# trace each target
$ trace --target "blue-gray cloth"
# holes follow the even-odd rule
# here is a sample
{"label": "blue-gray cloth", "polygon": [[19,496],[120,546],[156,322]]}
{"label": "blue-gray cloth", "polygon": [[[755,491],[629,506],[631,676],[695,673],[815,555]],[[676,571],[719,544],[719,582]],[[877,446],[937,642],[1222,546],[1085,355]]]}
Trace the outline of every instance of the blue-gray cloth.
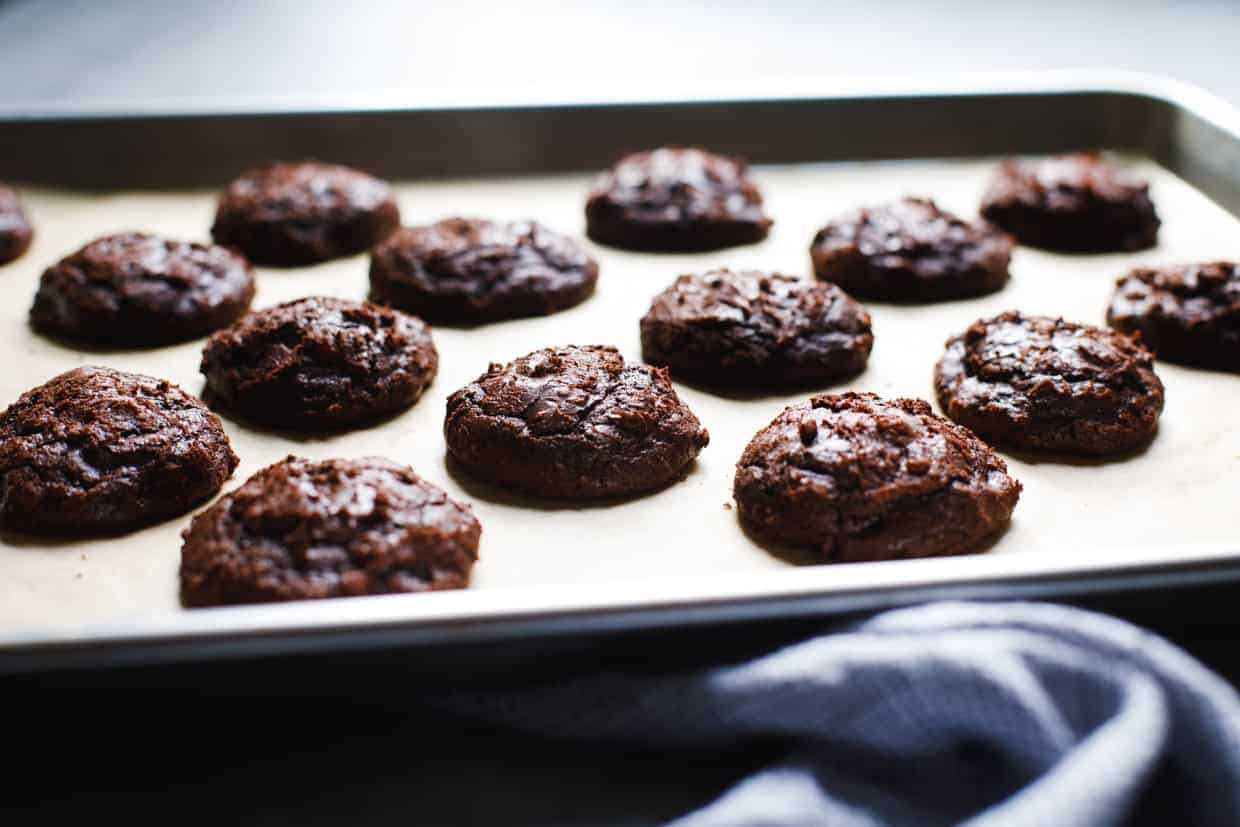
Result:
{"label": "blue-gray cloth", "polygon": [[713,750],[771,737],[788,746],[783,759],[739,781],[716,801],[673,822],[678,827],[729,825],[829,825],[833,827],[888,825],[1052,825],[1056,827],[1105,827],[1109,825],[1240,825],[1240,700],[1231,687],[1167,641],[1116,619],[1057,605],[940,603],[886,613],[737,665],[675,674],[602,674],[544,687],[461,693],[439,701],[460,715],[552,738],[683,751],[688,761],[707,761]]}

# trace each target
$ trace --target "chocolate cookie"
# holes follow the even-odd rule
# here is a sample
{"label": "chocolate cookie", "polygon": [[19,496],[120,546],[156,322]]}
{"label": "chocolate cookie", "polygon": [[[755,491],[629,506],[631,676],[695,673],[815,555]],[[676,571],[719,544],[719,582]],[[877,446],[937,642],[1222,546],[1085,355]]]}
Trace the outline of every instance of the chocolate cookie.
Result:
{"label": "chocolate cookie", "polygon": [[99,238],[44,271],[29,315],[32,326],[45,333],[97,345],[153,346],[196,338],[234,321],[248,310],[255,291],[252,269],[243,257],[223,247],[171,241],[140,233],[126,233]]}
{"label": "chocolate cookie", "polygon": [[238,248],[255,264],[281,267],[306,265],[363,252],[383,240],[400,225],[399,210],[387,183],[348,167],[314,162],[267,164],[248,171],[229,184],[219,201],[212,233],[215,242]]}
{"label": "chocolate cookie", "polygon": [[763,212],[761,192],[748,178],[746,163],[740,159],[713,154],[699,149],[663,148],[627,155],[596,180],[586,203],[587,234],[594,241],[619,248],[647,251],[704,251],[757,242],[765,239],[772,222]]}
{"label": "chocolate cookie", "polygon": [[20,257],[29,247],[33,237],[33,230],[26,216],[16,193],[9,187],[0,184],[0,265],[10,262]]}
{"label": "chocolate cookie", "polygon": [[1008,281],[1012,242],[1007,235],[980,222],[969,222],[939,208],[931,199],[906,198],[891,204],[854,210],[830,222],[815,235],[810,251],[817,278],[837,284],[852,296],[890,302],[933,302],[981,295],[1001,289]]}
{"label": "chocolate cookie", "polygon": [[1130,335],[1139,333],[1141,342],[1153,350],[1158,359],[1225,371],[1240,372],[1240,269],[1235,262],[1214,262],[1153,268],[1137,268],[1119,280],[1107,314],[1107,321],[1113,328]]}
{"label": "chocolate cookie", "polygon": [[434,323],[473,324],[511,318],[545,315],[582,303],[594,290],[599,266],[577,243],[534,222],[502,223],[478,219],[450,218],[429,226],[402,228],[373,250],[370,268],[371,299],[410,311]]}
{"label": "chocolate cookie", "polygon": [[1132,339],[1112,331],[1051,318],[1009,312],[976,322],[963,333],[950,339],[936,369],[935,382],[938,402],[945,414],[990,442],[1018,450],[1061,452],[1079,455],[1107,455],[1136,448],[1153,436],[1164,401],[1163,385],[1153,371],[1153,354]]}
{"label": "chocolate cookie", "polygon": [[466,588],[477,553],[481,529],[471,509],[419,477],[412,469],[381,458],[312,460],[290,457],[262,470],[195,518],[184,533],[180,574],[182,604],[192,607]]}
{"label": "chocolate cookie", "polygon": [[733,489],[743,525],[760,538],[814,550],[827,562],[855,562],[949,555],[979,551],[1008,525],[1022,486],[1008,474],[1004,461],[970,432],[935,415],[926,401],[909,399],[884,400],[870,393],[821,394],[787,408],[749,442],[737,466]]}
{"label": "chocolate cookie", "polygon": [[105,368],[86,367],[69,371],[28,392],[0,415],[0,526],[7,530],[40,534],[85,535],[122,533],[181,514],[215,494],[239,462],[218,419],[198,400],[167,381]]}
{"label": "chocolate cookie", "polygon": [[259,424],[296,429],[337,429],[366,424],[411,407],[436,375],[439,359],[428,328],[420,319],[393,309],[335,298],[309,297],[252,313],[208,339],[201,362],[209,402]]}
{"label": "chocolate cookie", "polygon": [[674,391],[666,370],[626,363],[616,348],[601,346],[571,346],[539,350],[505,365],[492,364],[486,373],[448,398],[445,435],[450,456],[474,475],[503,486],[547,498],[590,499],[633,494],[660,488],[677,479],[707,443],[710,436]]}
{"label": "chocolate cookie", "polygon": [[837,287],[778,274],[719,270],[700,275],[682,275],[655,299],[640,324],[643,358],[649,363],[669,367],[674,377],[723,386],[792,386],[837,381],[863,372],[873,343],[869,313]]}
{"label": "chocolate cookie", "polygon": [[1001,164],[983,198],[981,213],[985,219],[1012,234],[1024,245],[1065,252],[1107,252],[1139,250],[1155,246],[1160,223],[1148,193],[1148,183],[1133,179],[1094,153],[1079,153],[1042,160],[1008,160]]}

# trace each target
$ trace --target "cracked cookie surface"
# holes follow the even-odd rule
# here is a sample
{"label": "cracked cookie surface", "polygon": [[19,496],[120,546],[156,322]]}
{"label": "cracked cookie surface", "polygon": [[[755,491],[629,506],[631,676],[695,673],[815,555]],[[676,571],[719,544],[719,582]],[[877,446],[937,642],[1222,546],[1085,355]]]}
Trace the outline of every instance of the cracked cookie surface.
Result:
{"label": "cracked cookie surface", "polygon": [[245,258],[223,247],[167,240],[143,233],[123,233],[96,239],[43,272],[30,312],[31,326],[44,333],[98,345],[152,346],[194,339],[237,320],[249,307],[255,291],[253,271]]}
{"label": "cracked cookie surface", "polygon": [[381,180],[345,166],[308,161],[295,163],[270,163],[248,170],[229,184],[220,198],[211,232],[216,243],[237,248],[253,263],[268,266],[302,266],[363,252],[386,238],[400,223],[399,209],[389,186]]}
{"label": "cracked cookie surface", "polygon": [[420,478],[411,468],[380,458],[309,460],[291,456],[264,469],[194,519],[184,535],[180,573],[182,601],[187,607],[455,589],[466,587],[477,555],[481,528],[470,507],[451,498],[444,491]]}
{"label": "cracked cookie surface", "polygon": [[535,222],[497,222],[481,219],[451,218],[426,226],[402,228],[373,250],[369,274],[372,299],[416,314],[433,323],[474,324],[512,318],[545,315],[579,304],[592,294],[598,277],[598,264],[574,241]]}
{"label": "cracked cookie surface", "polygon": [[293,429],[334,429],[363,425],[412,407],[436,375],[439,359],[428,328],[421,320],[403,312],[376,305],[325,297],[309,297],[252,313],[209,338],[202,356],[201,371],[205,376],[209,403],[257,423]]}
{"label": "cracked cookie surface", "polygon": [[742,524],[760,538],[813,550],[825,562],[856,562],[960,554],[978,551],[1007,527],[1022,486],[1008,474],[1004,461],[966,429],[935,415],[924,400],[886,399],[871,394],[851,393],[819,395],[788,407],[750,440],[736,467],[734,494]]}
{"label": "cracked cookie surface", "polygon": [[197,399],[165,380],[103,368],[88,367],[71,370],[24,394],[0,416],[0,523],[7,530],[41,534],[83,535],[122,533],[181,514],[216,493],[238,463],[219,420]]}
{"label": "cracked cookie surface", "polygon": [[1077,153],[1038,160],[1007,160],[1000,165],[983,197],[980,211],[983,218],[1013,235],[1021,244],[1061,252],[1116,252],[1140,250],[1155,246],[1160,222],[1149,194],[1148,184],[1133,177],[1095,153]]}
{"label": "cracked cookie surface", "polygon": [[708,433],[674,391],[665,369],[627,363],[615,348],[603,346],[570,346],[537,350],[506,365],[492,364],[486,373],[448,398],[445,434],[450,455],[472,474],[502,486],[546,498],[591,499],[634,494],[660,488],[677,479],[710,439]]}
{"label": "cracked cookie surface", "polygon": [[1164,401],[1163,385],[1153,371],[1153,355],[1133,339],[1110,330],[1053,318],[1009,312],[975,322],[963,333],[950,339],[934,373],[938,403],[948,417],[969,428],[988,441],[1011,449],[1086,455],[1118,454],[1138,447],[1154,434]]}
{"label": "cracked cookie surface", "polygon": [[811,245],[811,257],[817,278],[836,284],[855,297],[894,302],[929,302],[983,295],[1000,289],[1008,282],[1012,240],[1006,234],[981,222],[968,222],[938,207],[931,199],[907,198],[888,204],[854,210],[836,218],[817,232]]}
{"label": "cracked cookie surface", "polygon": [[1140,341],[1154,351],[1157,359],[1225,371],[1240,372],[1240,269],[1235,262],[1216,261],[1154,268],[1136,268],[1118,280],[1107,314],[1108,325],[1128,335],[1139,334]]}
{"label": "cracked cookie surface", "polygon": [[720,270],[682,276],[656,297],[640,324],[643,357],[648,363],[669,367],[673,376],[720,386],[799,386],[815,382],[830,382],[852,377],[864,370],[873,342],[870,317],[866,310],[834,285],[774,273]]}
{"label": "cracked cookie surface", "polygon": [[704,251],[757,242],[766,238],[772,222],[764,212],[762,194],[749,178],[745,161],[692,148],[665,147],[625,156],[596,180],[589,194],[585,210],[588,236],[598,243],[625,249],[649,251]]}

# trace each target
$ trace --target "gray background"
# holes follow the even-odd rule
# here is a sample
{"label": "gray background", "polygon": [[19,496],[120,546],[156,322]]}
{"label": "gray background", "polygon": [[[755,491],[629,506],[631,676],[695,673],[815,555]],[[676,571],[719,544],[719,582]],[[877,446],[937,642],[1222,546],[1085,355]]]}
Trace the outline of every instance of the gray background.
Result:
{"label": "gray background", "polygon": [[[978,73],[1046,68],[1116,68],[1158,73],[1188,81],[1240,104],[1240,0],[1003,3],[996,0],[850,2],[558,3],[234,2],[177,3],[0,1],[0,111],[153,104],[170,99],[359,99],[381,91],[408,105],[461,98],[632,96],[720,86],[873,74]],[[47,824],[117,813],[131,823],[222,824],[650,823],[700,805],[778,746],[721,754],[708,764],[693,764],[679,756],[608,752],[509,737],[436,719],[407,701],[418,687],[350,665],[325,686],[319,673],[281,667],[206,676],[127,675],[11,685],[14,716],[34,721],[37,737],[25,742],[22,770],[0,807],[22,809]],[[1231,629],[1164,630],[1234,678],[1237,673]],[[641,650],[600,657],[594,668],[640,668]]]}
{"label": "gray background", "polygon": [[539,0],[487,3],[470,0],[430,3],[264,0],[179,3],[22,0],[0,4],[0,105],[5,108],[195,97],[336,97],[391,89],[410,105],[455,94],[503,99],[507,95],[647,94],[694,85],[881,73],[990,72],[1043,68],[1102,67],[1170,74],[1240,102],[1240,0],[1043,0],[1005,3],[1001,0],[830,2],[730,0],[691,3],[612,0],[578,3]]}

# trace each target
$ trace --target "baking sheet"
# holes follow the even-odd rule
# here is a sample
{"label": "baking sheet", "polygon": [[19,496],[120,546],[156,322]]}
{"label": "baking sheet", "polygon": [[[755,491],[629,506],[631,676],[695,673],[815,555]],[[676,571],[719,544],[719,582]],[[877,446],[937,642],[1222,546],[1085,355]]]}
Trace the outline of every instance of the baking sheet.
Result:
{"label": "baking sheet", "polygon": [[[629,359],[640,359],[638,324],[652,297],[681,273],[725,266],[809,274],[808,242],[819,225],[843,210],[913,194],[931,195],[949,209],[972,217],[995,159],[967,161],[868,162],[757,167],[754,171],[776,223],[769,239],[760,245],[702,254],[635,254],[589,245],[601,264],[598,291],[587,303],[557,315],[465,330],[435,328],[441,364],[438,380],[412,410],[374,429],[313,438],[277,435],[223,420],[241,462],[226,491],[289,452],[316,458],[381,454],[403,462],[473,506],[485,529],[471,593],[347,599],[383,607],[386,618],[485,614],[492,605],[537,612],[540,603],[589,608],[593,598],[656,595],[667,601],[715,582],[757,594],[795,579],[804,590],[880,585],[892,571],[1002,572],[1034,555],[1067,564],[1074,560],[1172,562],[1182,555],[1225,556],[1236,552],[1235,492],[1240,489],[1240,377],[1159,364],[1168,399],[1158,436],[1144,453],[1120,461],[1071,464],[1007,460],[1025,488],[1008,533],[982,557],[796,569],[746,538],[729,506],[733,465],[749,438],[784,407],[808,394],[724,397],[679,383],[678,391],[711,432],[711,442],[683,481],[653,495],[607,506],[548,505],[509,495],[455,474],[446,462],[441,431],[446,396],[496,362],[554,344],[615,344]],[[1240,222],[1170,173],[1147,160],[1131,158],[1136,171],[1149,177],[1163,224],[1160,247],[1136,254],[1064,256],[1017,248],[1009,287],[994,296],[909,308],[870,303],[876,344],[866,373],[834,388],[931,398],[931,371],[946,338],[977,318],[1011,308],[1100,324],[1115,277],[1133,265],[1240,256]],[[281,617],[304,619],[337,610],[339,601],[250,610],[183,610],[178,603],[179,536],[188,515],[125,537],[102,540],[47,541],[7,536],[0,539],[0,643],[87,641],[103,631],[114,637],[131,628],[209,629],[216,619],[252,610],[255,627]],[[38,234],[27,256],[0,270],[0,342],[9,359],[0,379],[0,404],[77,364],[102,364],[168,378],[197,395],[203,387],[197,366],[202,341],[151,351],[80,352],[34,335],[24,323],[41,269],[101,233],[141,230],[189,240],[208,238],[215,192],[86,194],[25,189],[24,200]],[[409,183],[396,187],[405,223],[422,223],[457,214],[509,219],[534,218],[565,232],[583,232],[582,207],[590,176],[569,176]],[[361,256],[299,270],[259,269],[256,309],[312,293],[364,299],[368,258]]]}

